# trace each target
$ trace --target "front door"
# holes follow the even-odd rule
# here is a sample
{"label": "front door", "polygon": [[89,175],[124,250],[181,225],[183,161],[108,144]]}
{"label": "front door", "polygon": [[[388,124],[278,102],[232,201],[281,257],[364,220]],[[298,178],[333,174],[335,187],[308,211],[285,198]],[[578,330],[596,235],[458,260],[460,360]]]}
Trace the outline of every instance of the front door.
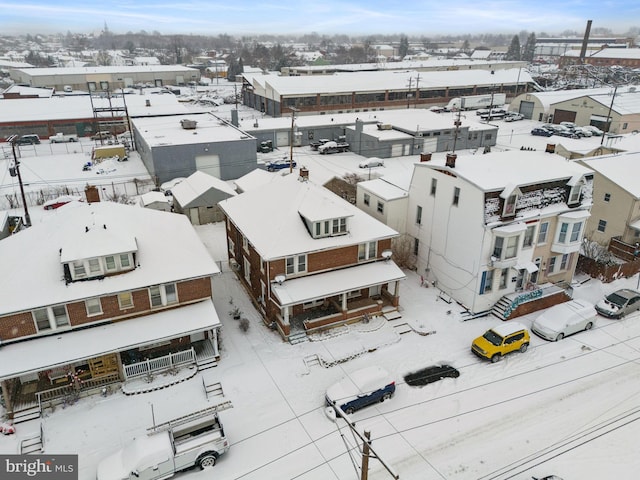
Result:
{"label": "front door", "polygon": [[523,288],[526,275],[526,269],[519,269],[518,272],[516,280],[516,291],[521,291]]}

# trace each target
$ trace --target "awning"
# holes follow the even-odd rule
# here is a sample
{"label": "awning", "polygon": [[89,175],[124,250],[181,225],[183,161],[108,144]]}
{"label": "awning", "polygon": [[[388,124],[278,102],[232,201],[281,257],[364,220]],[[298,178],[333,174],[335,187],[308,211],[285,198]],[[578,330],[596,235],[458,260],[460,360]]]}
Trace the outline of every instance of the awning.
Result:
{"label": "awning", "polygon": [[285,281],[281,284],[272,284],[272,292],[279,301],[281,306],[295,305],[352,291],[404,279],[405,275],[395,263],[390,261],[380,261],[343,269]]}
{"label": "awning", "polygon": [[527,270],[528,273],[533,273],[537,271],[538,271],[538,267],[535,263],[531,262],[524,262],[526,263],[521,263],[517,264],[514,268],[517,270]]}
{"label": "awning", "polygon": [[640,219],[639,219],[635,221],[630,223],[629,226],[631,228],[636,230],[640,230]]}
{"label": "awning", "polygon": [[611,120],[611,118],[609,117],[597,115],[591,115],[590,120],[590,121],[605,122],[605,123]]}
{"label": "awning", "polygon": [[0,381],[30,373],[48,369],[103,355],[109,354],[200,332],[220,326],[220,321],[212,301],[208,300],[191,305],[132,319],[75,331],[70,331],[49,336],[0,346]]}
{"label": "awning", "polygon": [[591,215],[589,211],[585,210],[576,210],[570,212],[564,213],[558,216],[559,220],[577,220],[589,218]]}
{"label": "awning", "polygon": [[522,222],[517,222],[506,225],[494,228],[492,230],[493,233],[499,235],[505,235],[518,233],[526,231],[527,225]]}

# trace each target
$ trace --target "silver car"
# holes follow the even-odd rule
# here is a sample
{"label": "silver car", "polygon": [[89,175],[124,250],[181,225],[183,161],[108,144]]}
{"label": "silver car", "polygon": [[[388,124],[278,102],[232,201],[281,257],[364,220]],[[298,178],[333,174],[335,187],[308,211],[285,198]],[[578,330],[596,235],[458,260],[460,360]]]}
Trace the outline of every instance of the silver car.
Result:
{"label": "silver car", "polygon": [[531,329],[535,334],[547,340],[556,341],[563,339],[565,337],[581,331],[590,330],[593,326],[597,315],[593,304],[583,300],[573,300],[556,305],[546,310],[532,322]]}
{"label": "silver car", "polygon": [[602,300],[597,303],[595,308],[598,313],[609,318],[620,318],[632,312],[640,309],[640,292],[630,289],[620,289],[608,295]]}

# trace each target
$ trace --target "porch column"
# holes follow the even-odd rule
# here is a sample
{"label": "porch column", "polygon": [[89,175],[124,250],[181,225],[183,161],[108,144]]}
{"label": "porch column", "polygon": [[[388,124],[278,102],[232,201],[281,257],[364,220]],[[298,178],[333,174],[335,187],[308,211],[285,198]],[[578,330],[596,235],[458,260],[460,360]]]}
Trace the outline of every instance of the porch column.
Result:
{"label": "porch column", "polygon": [[341,308],[343,312],[347,311],[347,294],[346,292],[342,294]]}
{"label": "porch column", "polygon": [[397,279],[394,283],[394,297],[398,297],[399,295],[399,287],[400,283]]}
{"label": "porch column", "polygon": [[10,398],[9,391],[6,382],[8,381],[4,380],[0,383],[5,406],[6,407],[6,411],[9,412],[13,411],[13,407],[11,403]]}
{"label": "porch column", "polygon": [[287,306],[283,307],[282,306],[282,311],[284,323],[285,325],[289,325],[289,307]]}

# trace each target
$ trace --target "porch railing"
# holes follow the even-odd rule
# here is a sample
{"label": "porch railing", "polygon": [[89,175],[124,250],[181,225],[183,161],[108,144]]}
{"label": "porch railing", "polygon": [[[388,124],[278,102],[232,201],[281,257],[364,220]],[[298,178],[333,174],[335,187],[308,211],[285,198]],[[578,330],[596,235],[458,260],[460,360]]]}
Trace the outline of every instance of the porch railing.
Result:
{"label": "porch railing", "polygon": [[194,347],[190,349],[176,353],[171,353],[165,356],[152,359],[148,359],[144,361],[128,365],[123,365],[125,380],[148,375],[154,372],[169,370],[175,367],[195,363],[196,357]]}
{"label": "porch railing", "polygon": [[[71,384],[41,391],[35,394],[40,410],[43,408],[43,403],[48,402],[53,402],[54,404],[70,394],[74,393],[75,389]],[[84,394],[86,395],[88,391],[121,381],[117,372],[99,377],[83,380],[79,390],[80,395]]]}

